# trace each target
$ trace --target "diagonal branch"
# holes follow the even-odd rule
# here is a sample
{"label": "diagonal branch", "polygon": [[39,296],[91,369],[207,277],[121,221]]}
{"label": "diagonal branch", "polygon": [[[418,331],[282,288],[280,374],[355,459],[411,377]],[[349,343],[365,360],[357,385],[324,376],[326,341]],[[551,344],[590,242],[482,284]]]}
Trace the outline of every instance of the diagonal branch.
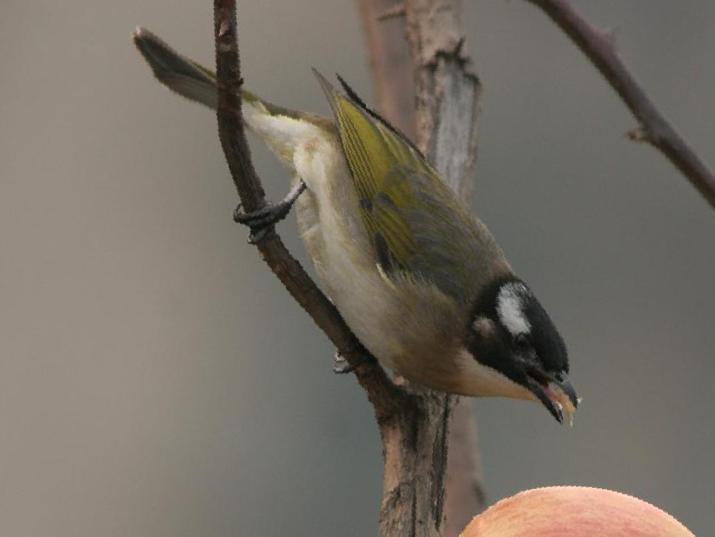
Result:
{"label": "diagonal branch", "polygon": [[[373,360],[364,360],[370,355],[350,330],[335,307],[321,291],[287,249],[276,232],[272,230],[256,243],[262,257],[297,302],[301,305],[354,369],[357,379],[366,392],[375,409],[378,422],[385,422],[397,411],[405,396],[389,379],[382,368]],[[253,211],[265,206],[264,190],[252,164],[249,148],[244,133],[241,105],[240,88],[242,83],[237,35],[235,0],[214,0],[214,28],[218,90],[218,106],[217,113],[220,139],[228,165],[242,203],[246,211]]]}
{"label": "diagonal branch", "polygon": [[541,9],[558,25],[583,52],[601,73],[631,111],[640,123],[640,127],[627,133],[631,139],[648,142],[666,156],[689,180],[714,209],[715,207],[715,177],[709,168],[670,124],[636,80],[617,53],[609,35],[590,24],[572,6],[568,0],[526,0]]}

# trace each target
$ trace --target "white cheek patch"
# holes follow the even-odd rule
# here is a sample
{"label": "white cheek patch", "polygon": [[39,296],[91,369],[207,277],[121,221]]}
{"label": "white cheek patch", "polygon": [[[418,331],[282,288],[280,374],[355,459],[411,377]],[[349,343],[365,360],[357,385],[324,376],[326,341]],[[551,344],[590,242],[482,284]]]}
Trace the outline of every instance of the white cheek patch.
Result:
{"label": "white cheek patch", "polygon": [[496,308],[500,321],[509,331],[513,336],[530,332],[531,326],[524,313],[524,309],[523,296],[529,292],[523,284],[516,282],[510,282],[501,287],[498,294]]}

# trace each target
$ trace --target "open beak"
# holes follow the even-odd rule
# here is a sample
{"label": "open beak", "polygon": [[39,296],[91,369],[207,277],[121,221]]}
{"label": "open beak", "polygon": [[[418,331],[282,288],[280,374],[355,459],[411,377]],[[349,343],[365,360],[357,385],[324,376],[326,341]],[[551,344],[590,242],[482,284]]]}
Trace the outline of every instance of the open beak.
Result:
{"label": "open beak", "polygon": [[529,389],[546,408],[559,423],[563,423],[566,415],[569,425],[573,425],[573,416],[580,401],[574,389],[568,380],[564,375],[558,375],[556,376],[550,376],[542,381],[529,377]]}

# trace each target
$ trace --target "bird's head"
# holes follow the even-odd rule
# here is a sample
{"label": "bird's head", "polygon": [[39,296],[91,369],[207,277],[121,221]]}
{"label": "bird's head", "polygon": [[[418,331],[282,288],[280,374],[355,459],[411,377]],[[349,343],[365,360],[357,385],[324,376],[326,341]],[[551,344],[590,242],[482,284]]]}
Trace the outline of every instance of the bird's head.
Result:
{"label": "bird's head", "polygon": [[[519,387],[515,392],[541,402],[559,422],[563,422],[565,413],[570,420],[579,400],[567,377],[569,369],[567,351],[564,342],[547,313],[527,285],[519,279],[509,278],[490,285],[482,294],[474,308],[467,336],[466,349],[478,363],[494,373],[495,385],[503,386],[506,391]],[[498,387],[492,394],[500,395]]]}

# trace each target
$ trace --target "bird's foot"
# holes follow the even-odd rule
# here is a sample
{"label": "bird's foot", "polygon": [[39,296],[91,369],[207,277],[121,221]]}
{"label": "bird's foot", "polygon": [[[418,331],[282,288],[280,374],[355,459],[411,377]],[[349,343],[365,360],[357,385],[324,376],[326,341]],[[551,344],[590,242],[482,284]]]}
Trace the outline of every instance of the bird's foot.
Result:
{"label": "bird's foot", "polygon": [[353,371],[354,367],[350,365],[344,357],[337,351],[335,352],[334,359],[333,372],[336,374],[347,374]]}
{"label": "bird's foot", "polygon": [[306,188],[305,182],[300,180],[289,192],[284,199],[275,204],[270,204],[260,209],[250,212],[244,212],[240,203],[234,212],[233,217],[235,222],[248,226],[251,231],[249,238],[249,242],[254,245],[265,237],[275,224],[284,219],[288,214],[292,206],[299,196]]}
{"label": "bird's foot", "polygon": [[347,374],[352,372],[361,365],[366,364],[371,364],[376,363],[375,359],[371,356],[367,354],[362,355],[358,362],[352,365],[338,352],[336,351],[334,358],[333,372],[336,374]]}

